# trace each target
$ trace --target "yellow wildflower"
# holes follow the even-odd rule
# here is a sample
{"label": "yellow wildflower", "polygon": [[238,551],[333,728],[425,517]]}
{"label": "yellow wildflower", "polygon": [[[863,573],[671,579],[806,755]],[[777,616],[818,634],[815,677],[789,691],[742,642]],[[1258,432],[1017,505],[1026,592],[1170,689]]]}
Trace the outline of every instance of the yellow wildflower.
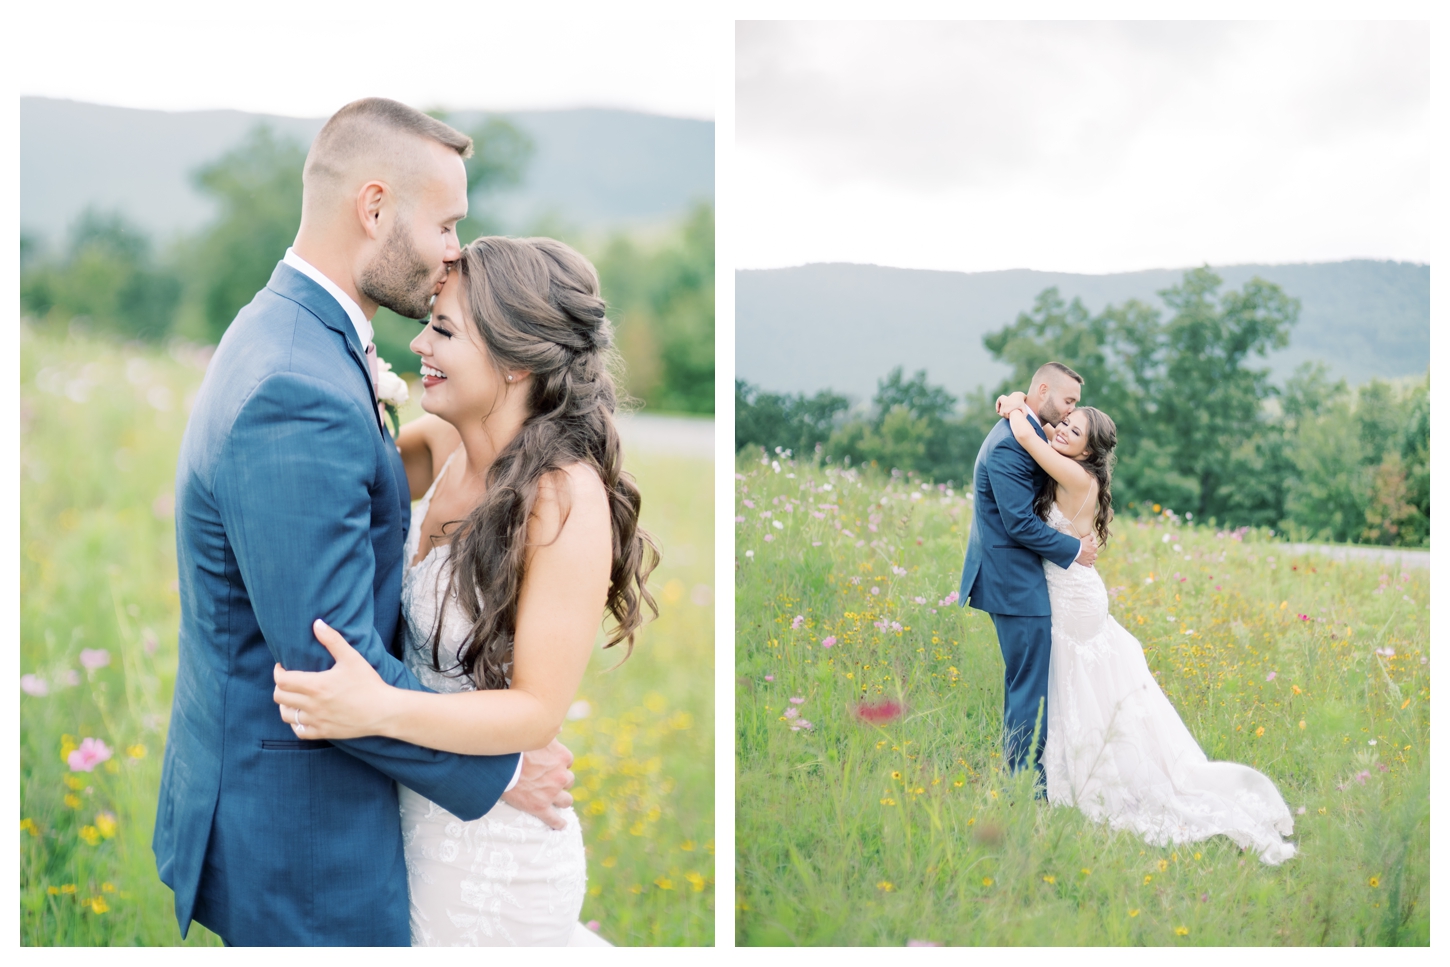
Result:
{"label": "yellow wildflower", "polygon": [[115,816],[108,812],[102,812],[96,816],[95,827],[103,838],[109,839],[115,836],[117,829],[117,821]]}
{"label": "yellow wildflower", "polygon": [[69,793],[64,796],[63,801],[64,805],[72,809],[79,809],[82,804],[80,798],[71,793]]}
{"label": "yellow wildflower", "polygon": [[39,836],[39,831],[37,824],[30,818],[23,818],[20,823],[20,827],[21,831],[29,833],[32,837]]}
{"label": "yellow wildflower", "polygon": [[884,880],[877,883],[876,887],[883,892],[892,892],[895,888],[891,882]]}
{"label": "yellow wildflower", "polygon": [[1166,872],[1169,864],[1167,860],[1159,860],[1158,864],[1158,868],[1160,872]]}
{"label": "yellow wildflower", "polygon": [[984,887],[989,887],[993,884],[994,880],[990,877],[983,877],[982,883]]}
{"label": "yellow wildflower", "polygon": [[690,883],[691,887],[694,892],[703,892],[707,882],[703,876],[697,872],[692,871],[686,874],[686,880]]}
{"label": "yellow wildflower", "polygon": [[60,888],[59,893],[66,895],[72,895],[76,893],[76,884],[63,884]]}
{"label": "yellow wildflower", "polygon": [[1128,910],[1128,914],[1132,919],[1140,914],[1140,910],[1136,908]]}
{"label": "yellow wildflower", "polygon": [[1379,884],[1379,880],[1378,877],[1371,876],[1368,881],[1370,888],[1378,888]]}
{"label": "yellow wildflower", "polygon": [[138,743],[127,747],[126,751],[129,756],[134,759],[139,759],[144,758],[147,754],[147,747],[143,744]]}
{"label": "yellow wildflower", "polygon": [[103,914],[109,911],[109,906],[103,897],[95,897],[89,901],[88,905],[93,912],[97,914]]}
{"label": "yellow wildflower", "polygon": [[1179,926],[1175,928],[1175,933],[1179,936],[1184,936],[1188,935],[1189,931],[1186,926]]}
{"label": "yellow wildflower", "polygon": [[1050,885],[1055,884],[1055,876],[1051,875],[1044,875],[1042,878],[1044,882]]}
{"label": "yellow wildflower", "polygon": [[667,877],[661,876],[654,881],[655,885],[662,890],[674,890],[674,884],[672,880]]}
{"label": "yellow wildflower", "polygon": [[101,836],[96,827],[92,825],[83,825],[78,834],[82,840],[89,845],[94,846],[100,842]]}

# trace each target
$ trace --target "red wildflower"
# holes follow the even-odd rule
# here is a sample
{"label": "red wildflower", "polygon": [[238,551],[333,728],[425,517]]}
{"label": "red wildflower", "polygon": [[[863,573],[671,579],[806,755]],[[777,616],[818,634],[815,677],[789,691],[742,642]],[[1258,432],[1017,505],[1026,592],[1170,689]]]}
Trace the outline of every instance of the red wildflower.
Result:
{"label": "red wildflower", "polygon": [[895,702],[887,700],[878,702],[861,702],[856,709],[856,716],[864,722],[871,724],[880,724],[892,721],[900,717],[904,710],[903,706]]}

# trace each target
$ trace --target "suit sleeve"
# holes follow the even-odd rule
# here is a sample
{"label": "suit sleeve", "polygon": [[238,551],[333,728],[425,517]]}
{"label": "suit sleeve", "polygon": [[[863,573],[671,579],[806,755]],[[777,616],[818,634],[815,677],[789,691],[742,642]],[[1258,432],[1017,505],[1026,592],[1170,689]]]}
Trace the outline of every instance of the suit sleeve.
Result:
{"label": "suit sleeve", "polygon": [[1035,461],[1014,439],[996,448],[986,469],[1005,530],[1015,542],[1066,569],[1082,549],[1080,540],[1049,527],[1033,510]]}
{"label": "suit sleeve", "polygon": [[[323,382],[294,374],[277,374],[263,381],[247,400],[235,422],[212,488],[262,635],[276,660],[289,669],[320,671],[332,666],[332,658],[312,634],[311,623],[321,617],[353,645],[388,683],[404,689],[427,690],[387,649],[374,627],[371,485],[379,471],[368,447],[359,445],[358,426],[376,433],[375,421]],[[519,755],[468,756],[432,750],[375,735],[332,743],[464,819],[476,818],[490,810],[514,775]]]}

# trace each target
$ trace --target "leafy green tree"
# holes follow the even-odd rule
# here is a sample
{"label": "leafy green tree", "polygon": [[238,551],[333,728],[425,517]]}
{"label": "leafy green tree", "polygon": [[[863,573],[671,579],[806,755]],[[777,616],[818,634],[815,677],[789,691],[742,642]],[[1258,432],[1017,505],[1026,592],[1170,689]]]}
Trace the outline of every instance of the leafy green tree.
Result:
{"label": "leafy green tree", "polygon": [[714,292],[714,211],[710,204],[700,204],[690,212],[675,235],[662,245],[647,248],[626,233],[613,236],[594,259],[625,363],[625,383],[631,393],[644,400],[651,409],[704,414],[714,413],[715,343]]}
{"label": "leafy green tree", "polygon": [[[1171,315],[1164,321],[1162,310],[1133,300],[1093,316],[1078,299],[1066,305],[1054,288],[1042,292],[1031,311],[983,340],[995,357],[1012,365],[1015,372],[999,389],[1024,389],[1037,365],[1054,359],[1069,365],[1084,378],[1083,403],[1100,408],[1116,421],[1119,440],[1114,499],[1123,503],[1160,502],[1207,517],[1247,512],[1243,495],[1232,488],[1244,475],[1261,472],[1266,453],[1255,443],[1266,425],[1265,403],[1276,393],[1266,368],[1253,368],[1251,361],[1287,344],[1289,331],[1297,319],[1299,304],[1274,285],[1254,278],[1239,292],[1218,293],[1223,281],[1206,267],[1187,271],[1179,284],[1159,293]],[[979,413],[993,404],[997,393],[987,394],[971,405]],[[1270,493],[1265,514],[1276,517],[1275,499]]]}
{"label": "leafy green tree", "polygon": [[129,338],[159,339],[172,329],[182,286],[175,272],[155,260],[147,234],[119,213],[104,213],[88,208],[71,228],[66,257],[60,261],[44,258],[36,241],[22,239],[22,266],[21,293],[23,310],[33,316],[61,322],[84,316],[94,327]]}
{"label": "leafy green tree", "polygon": [[799,394],[780,394],[765,392],[738,378],[735,382],[736,414],[736,451],[752,445],[762,446],[771,451],[777,446],[808,458],[831,437],[837,417],[849,407],[848,398],[829,391],[822,391],[810,397]]}
{"label": "leafy green tree", "polygon": [[198,287],[208,335],[218,340],[240,310],[265,286],[275,267],[295,237],[300,224],[302,193],[302,170],[307,152],[300,144],[278,135],[265,124],[255,127],[239,145],[193,174],[196,187],[216,201],[220,213],[197,241],[190,267]]}
{"label": "leafy green tree", "polygon": [[536,145],[526,133],[505,118],[491,118],[468,133],[474,143],[473,155],[465,161],[470,200],[469,215],[458,227],[459,238],[465,244],[480,236],[501,234],[501,227],[490,217],[486,201],[491,194],[520,184],[534,155]]}

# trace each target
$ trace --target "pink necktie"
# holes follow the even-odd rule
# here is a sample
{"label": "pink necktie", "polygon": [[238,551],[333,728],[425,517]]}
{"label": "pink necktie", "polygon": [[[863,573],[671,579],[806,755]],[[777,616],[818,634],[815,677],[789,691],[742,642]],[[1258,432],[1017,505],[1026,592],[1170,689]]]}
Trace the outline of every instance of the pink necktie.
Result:
{"label": "pink necktie", "polygon": [[[375,343],[370,342],[366,349],[365,354],[370,373],[375,401],[379,399],[379,392],[380,366]],[[378,402],[379,419],[385,427],[388,422],[385,408],[382,403]]]}

